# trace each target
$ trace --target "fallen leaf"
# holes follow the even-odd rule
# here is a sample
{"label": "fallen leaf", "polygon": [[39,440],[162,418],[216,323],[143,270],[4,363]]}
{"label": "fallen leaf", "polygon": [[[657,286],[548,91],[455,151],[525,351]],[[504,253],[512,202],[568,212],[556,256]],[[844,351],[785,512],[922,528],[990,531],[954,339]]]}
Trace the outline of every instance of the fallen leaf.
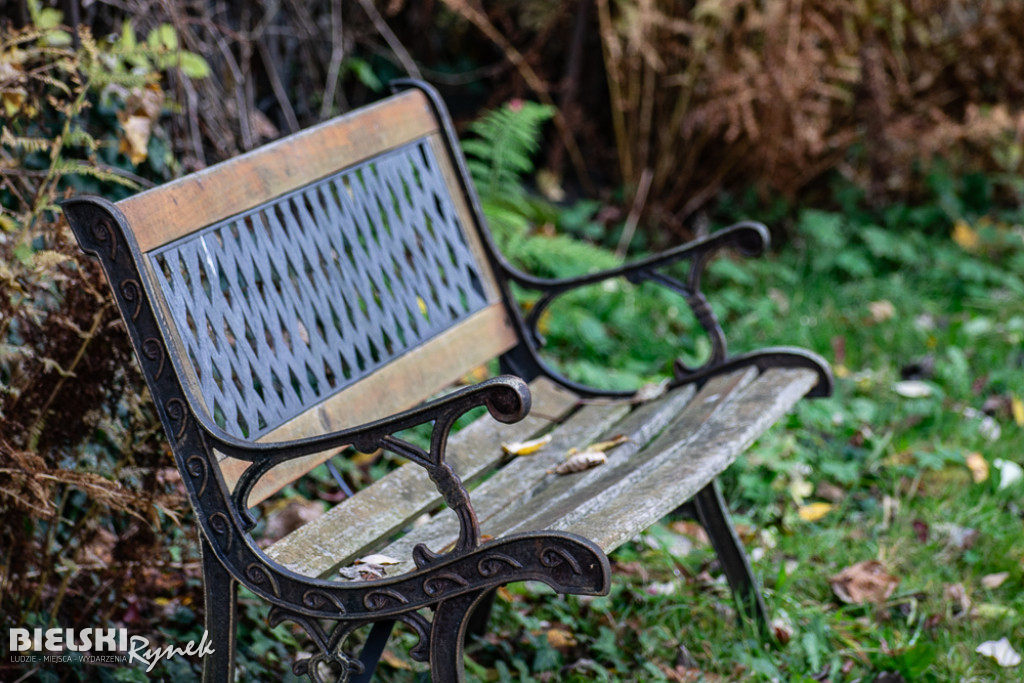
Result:
{"label": "fallen leaf", "polygon": [[1015,395],[1011,396],[1011,410],[1014,421],[1018,426],[1024,426],[1024,403],[1020,398]]}
{"label": "fallen leaf", "polygon": [[876,322],[883,322],[892,319],[895,315],[895,307],[889,300],[880,300],[878,301],[870,302],[868,306],[872,319]]}
{"label": "fallen leaf", "polygon": [[648,383],[641,386],[633,396],[632,401],[636,403],[641,403],[653,400],[661,396],[666,393],[670,379],[667,378],[657,383]]}
{"label": "fallen leaf", "polygon": [[546,635],[549,646],[557,650],[566,650],[576,645],[577,641],[573,634],[564,627],[553,627],[548,630]]}
{"label": "fallen leaf", "polygon": [[804,499],[812,494],[814,490],[813,485],[799,474],[795,474],[789,485],[789,492],[794,501],[799,505],[803,505]]}
{"label": "fallen leaf", "polygon": [[355,581],[362,581],[379,579],[386,577],[386,572],[381,566],[377,565],[364,564],[356,566],[340,568],[339,575],[346,580]]}
{"label": "fallen leaf", "polygon": [[962,408],[960,412],[965,417],[969,419],[977,419],[981,421],[978,427],[979,433],[989,441],[993,441],[998,440],[1001,435],[1001,428],[994,418],[972,407],[968,406]]}
{"label": "fallen leaf", "polygon": [[824,499],[830,502],[838,504],[847,498],[847,492],[839,486],[826,481],[821,481],[816,486],[814,492],[816,496]]}
{"label": "fallen leaf", "polygon": [[598,466],[605,464],[607,461],[607,457],[603,452],[597,451],[585,451],[571,455],[565,462],[560,464],[553,469],[546,472],[549,474],[557,474],[562,475],[579,472]]}
{"label": "fallen leaf", "polygon": [[607,440],[595,443],[584,449],[587,451],[596,451],[605,452],[625,443],[630,440],[628,436],[622,434],[618,434]]}
{"label": "fallen leaf", "polygon": [[882,603],[894,592],[900,580],[885,571],[881,562],[874,560],[867,560],[846,568],[829,579],[833,591],[840,600],[849,604]]}
{"label": "fallen leaf", "polygon": [[905,398],[923,398],[931,396],[933,392],[932,387],[928,384],[919,380],[906,380],[895,383],[894,389],[897,394]]}
{"label": "fallen leaf", "polygon": [[989,466],[987,461],[979,452],[972,452],[965,457],[966,464],[971,473],[972,478],[975,483],[981,483],[988,479],[989,475]]}
{"label": "fallen leaf", "polygon": [[323,514],[324,508],[321,503],[300,498],[292,498],[283,505],[275,508],[268,512],[268,520],[261,544],[270,544],[289,534],[293,531],[318,518]]}
{"label": "fallen leaf", "polygon": [[146,160],[148,153],[148,143],[152,128],[152,121],[145,116],[125,115],[119,111],[118,116],[123,132],[118,151],[127,155],[133,165],[138,165]]}
{"label": "fallen leaf", "polygon": [[394,669],[408,671],[412,671],[412,666],[407,662],[399,657],[394,653],[391,650],[385,649],[381,657],[383,662]]}
{"label": "fallen leaf", "polygon": [[979,241],[978,233],[963,219],[960,219],[955,222],[951,237],[956,244],[965,250],[972,251],[977,248]]}
{"label": "fallen leaf", "polygon": [[1000,620],[1017,615],[1013,609],[1006,606],[993,603],[980,603],[974,607],[971,613],[972,617],[990,620]]}
{"label": "fallen leaf", "polygon": [[507,443],[502,443],[502,450],[506,453],[512,455],[527,455],[535,453],[552,441],[552,435],[549,434],[536,439],[521,442]]}
{"label": "fallen leaf", "polygon": [[912,523],[912,527],[917,538],[922,543],[927,543],[929,536],[929,525],[924,521],[916,518]]}
{"label": "fallen leaf", "polygon": [[958,550],[965,550],[971,548],[977,540],[979,533],[976,529],[965,527],[952,523],[945,522],[935,525],[936,530],[948,536],[946,544]]}
{"label": "fallen leaf", "polygon": [[1021,663],[1021,656],[1015,651],[1006,636],[997,641],[986,641],[979,645],[975,651],[980,654],[993,658],[1000,667],[1007,668],[1015,667]]}
{"label": "fallen leaf", "polygon": [[369,564],[373,564],[381,566],[396,565],[400,563],[400,561],[392,557],[381,554],[372,554],[355,560],[354,565]]}
{"label": "fallen leaf", "polygon": [[798,510],[798,515],[803,521],[810,522],[814,522],[820,520],[831,511],[835,507],[830,503],[820,502],[816,502],[801,506]]}
{"label": "fallen leaf", "polygon": [[999,473],[1000,478],[999,491],[1015,485],[1022,479],[1024,479],[1024,469],[1018,464],[1014,462],[1001,459],[994,459],[993,464]]}
{"label": "fallen leaf", "polygon": [[417,296],[417,301],[418,307],[421,313],[424,317],[428,317],[428,312],[427,305],[425,301],[421,296]]}
{"label": "fallen leaf", "polygon": [[678,520],[670,523],[669,526],[674,532],[680,535],[685,536],[697,543],[705,546],[709,544],[710,540],[704,527],[697,522],[686,520]]}
{"label": "fallen leaf", "polygon": [[1009,578],[1009,572],[1000,572],[998,573],[990,574],[983,577],[982,576],[981,583],[983,587],[992,590],[996,589],[1004,583]]}
{"label": "fallen leaf", "polygon": [[971,601],[962,584],[957,583],[953,584],[947,584],[944,586],[943,597],[950,604],[952,616],[961,617],[970,613],[971,605]]}

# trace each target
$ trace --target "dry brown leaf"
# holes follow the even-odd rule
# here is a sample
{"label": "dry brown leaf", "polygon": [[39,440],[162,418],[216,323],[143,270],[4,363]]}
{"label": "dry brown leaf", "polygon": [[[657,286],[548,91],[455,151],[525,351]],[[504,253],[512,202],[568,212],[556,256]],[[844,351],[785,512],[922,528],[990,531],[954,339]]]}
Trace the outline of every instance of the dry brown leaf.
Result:
{"label": "dry brown leaf", "polygon": [[552,441],[552,435],[549,434],[539,438],[520,442],[508,443],[502,443],[501,447],[504,452],[511,455],[529,455],[535,453]]}
{"label": "dry brown leaf", "polygon": [[385,649],[381,658],[383,662],[394,669],[408,671],[412,671],[413,667],[406,661],[402,659],[392,652],[391,650]]}
{"label": "dry brown leaf", "polygon": [[829,579],[833,591],[840,600],[849,604],[882,603],[892,595],[901,580],[886,572],[881,562],[874,560],[867,560],[846,568]]}
{"label": "dry brown leaf", "polygon": [[944,587],[943,596],[945,601],[950,604],[952,614],[956,616],[964,616],[970,613],[971,607],[971,601],[963,585],[959,583],[947,584]]}
{"label": "dry brown leaf", "polygon": [[577,641],[573,633],[565,628],[560,626],[556,626],[548,630],[546,635],[548,643],[551,647],[557,650],[565,650],[577,645]]}
{"label": "dry brown leaf", "polygon": [[607,457],[603,452],[597,451],[584,451],[570,456],[565,462],[560,464],[551,470],[547,470],[547,474],[557,474],[562,475],[579,472],[605,464],[607,461]]}
{"label": "dry brown leaf", "polygon": [[299,498],[293,498],[286,503],[269,512],[267,526],[261,543],[271,543],[276,541],[306,524],[320,517],[324,510],[320,503]]}
{"label": "dry brown leaf", "polygon": [[674,532],[686,537],[697,543],[705,546],[710,543],[706,530],[697,522],[684,520],[670,522],[669,526]]}

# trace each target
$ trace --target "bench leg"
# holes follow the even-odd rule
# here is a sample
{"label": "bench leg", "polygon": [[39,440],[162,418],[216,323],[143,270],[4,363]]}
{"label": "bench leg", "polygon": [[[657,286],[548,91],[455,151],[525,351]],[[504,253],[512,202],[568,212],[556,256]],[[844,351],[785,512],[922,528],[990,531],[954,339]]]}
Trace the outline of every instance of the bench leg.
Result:
{"label": "bench leg", "polygon": [[205,623],[213,653],[203,657],[203,683],[229,683],[234,681],[236,619],[237,583],[220,563],[204,537],[200,532],[204,583],[205,615]]}
{"label": "bench leg", "polygon": [[442,602],[437,605],[431,627],[430,653],[431,676],[433,681],[449,683],[464,683],[463,651],[468,626],[475,610],[487,597],[490,591],[482,590],[451,598]]}
{"label": "bench leg", "polygon": [[754,577],[748,558],[732,523],[723,499],[716,479],[702,489],[693,500],[698,520],[707,532],[713,547],[721,562],[729,584],[746,617],[754,620],[758,628],[767,633],[768,629],[767,611],[758,585]]}
{"label": "bench leg", "polygon": [[394,626],[396,622],[392,620],[374,622],[360,655],[360,661],[364,667],[363,673],[353,678],[351,683],[370,683]]}

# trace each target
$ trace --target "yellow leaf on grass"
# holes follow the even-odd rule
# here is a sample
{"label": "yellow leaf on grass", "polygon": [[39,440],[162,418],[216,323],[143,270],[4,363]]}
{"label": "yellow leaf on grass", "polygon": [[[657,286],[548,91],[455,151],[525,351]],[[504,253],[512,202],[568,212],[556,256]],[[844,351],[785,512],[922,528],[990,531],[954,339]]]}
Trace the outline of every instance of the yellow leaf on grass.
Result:
{"label": "yellow leaf on grass", "polygon": [[798,512],[799,517],[804,521],[813,522],[820,520],[831,511],[834,507],[831,503],[821,502],[816,502],[805,505],[799,507]]}
{"label": "yellow leaf on grass", "polygon": [[1020,398],[1015,395],[1011,396],[1011,408],[1014,421],[1019,426],[1024,426],[1024,403]]}
{"label": "yellow leaf on grass", "polygon": [[977,232],[965,221],[961,219],[955,222],[953,230],[952,238],[955,243],[965,250],[972,251],[976,249],[979,243],[979,237]]}
{"label": "yellow leaf on grass", "polygon": [[972,452],[966,456],[965,461],[967,466],[971,473],[973,481],[976,483],[984,482],[989,476],[989,467],[988,463],[980,453],[976,452]]}

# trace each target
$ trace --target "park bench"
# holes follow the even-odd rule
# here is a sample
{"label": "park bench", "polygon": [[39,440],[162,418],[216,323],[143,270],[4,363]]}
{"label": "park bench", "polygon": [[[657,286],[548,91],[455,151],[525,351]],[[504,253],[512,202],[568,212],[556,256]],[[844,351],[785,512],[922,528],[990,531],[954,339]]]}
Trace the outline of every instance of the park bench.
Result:
{"label": "park bench", "polygon": [[[800,349],[776,348],[729,356],[722,331],[698,285],[711,254],[726,246],[752,256],[766,248],[768,233],[758,224],[739,224],[692,243],[614,269],[568,280],[540,279],[516,270],[497,252],[487,230],[449,119],[438,94],[423,83],[401,82],[387,99],[231,160],[114,204],[96,197],[71,198],[62,205],[81,247],[101,260],[145,376],[199,525],[208,631],[215,654],[204,659],[204,680],[233,680],[237,587],[241,584],[268,603],[270,624],[291,620],[309,633],[315,651],[297,660],[293,669],[314,679],[369,680],[393,625],[400,621],[419,635],[411,656],[430,663],[433,681],[461,681],[464,638],[474,614],[483,614],[496,587],[525,579],[544,582],[560,593],[603,595],[611,582],[608,553],[688,501],[706,529],[740,605],[763,621],[765,608],[715,482],[734,459],[802,397],[831,392],[830,370],[818,356]],[[711,340],[710,358],[698,369],[678,362],[664,392],[606,392],[567,380],[540,356],[539,319],[559,295],[613,278],[661,284],[683,296]],[[382,448],[409,461],[265,549],[256,543],[254,507],[284,486],[340,453],[372,453]],[[615,435],[628,437],[600,466],[564,475],[554,473],[568,452]],[[396,559],[383,577],[338,573],[372,552]],[[497,358],[503,375],[439,394],[470,371]],[[534,455],[509,456],[500,445],[545,435],[552,440]],[[349,654],[345,640],[363,626],[369,629],[360,655]],[[512,284],[539,294],[527,312],[513,299]],[[452,435],[455,420],[478,406],[488,413]],[[688,265],[682,280],[667,271]],[[407,434],[420,425],[420,442]]]}

